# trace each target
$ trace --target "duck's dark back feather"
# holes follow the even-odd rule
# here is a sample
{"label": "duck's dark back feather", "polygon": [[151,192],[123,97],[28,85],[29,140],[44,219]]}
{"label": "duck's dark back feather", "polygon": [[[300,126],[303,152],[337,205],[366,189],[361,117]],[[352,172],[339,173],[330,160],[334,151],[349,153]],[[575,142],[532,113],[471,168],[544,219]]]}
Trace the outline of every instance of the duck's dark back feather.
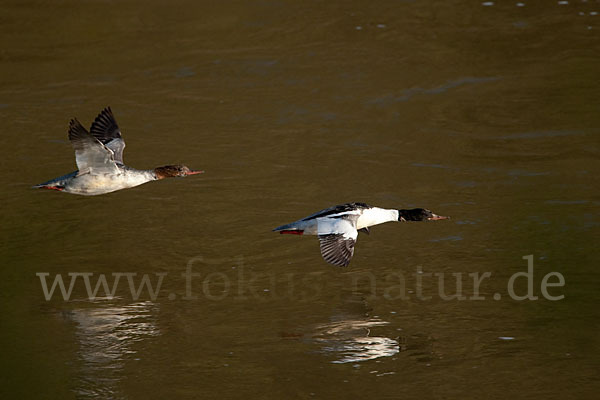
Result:
{"label": "duck's dark back feather", "polygon": [[317,212],[309,216],[302,219],[302,221],[305,221],[317,218],[325,217],[326,216],[358,209],[364,209],[371,208],[371,206],[365,203],[357,202],[353,202],[351,203],[347,203],[330,207]]}

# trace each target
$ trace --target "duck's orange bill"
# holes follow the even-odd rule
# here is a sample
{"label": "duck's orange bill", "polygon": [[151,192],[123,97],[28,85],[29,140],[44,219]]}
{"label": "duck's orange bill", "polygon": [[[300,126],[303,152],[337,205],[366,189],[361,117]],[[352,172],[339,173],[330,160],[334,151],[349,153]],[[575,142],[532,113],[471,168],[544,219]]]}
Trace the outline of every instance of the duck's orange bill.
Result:
{"label": "duck's orange bill", "polygon": [[450,217],[446,216],[442,216],[434,214],[433,215],[433,216],[427,219],[430,220],[439,220],[450,219]]}

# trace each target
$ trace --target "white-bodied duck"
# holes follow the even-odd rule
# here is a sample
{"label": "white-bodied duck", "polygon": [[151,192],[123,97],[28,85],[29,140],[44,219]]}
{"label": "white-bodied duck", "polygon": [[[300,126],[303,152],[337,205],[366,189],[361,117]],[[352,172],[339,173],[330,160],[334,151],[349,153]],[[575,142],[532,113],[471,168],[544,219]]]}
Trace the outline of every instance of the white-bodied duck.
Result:
{"label": "white-bodied duck", "polygon": [[78,170],[68,174],[34,186],[36,188],[51,189],[81,195],[98,195],[136,186],[152,181],[170,177],[183,177],[200,173],[204,171],[194,171],[183,165],[169,165],[149,170],[139,170],[123,165],[123,152],[125,144],[110,107],[106,107],[96,118],[92,124],[89,132],[83,127],[77,119],[71,119],[68,137],[75,150],[76,163]]}
{"label": "white-bodied duck", "polygon": [[370,226],[392,221],[419,221],[449,219],[449,217],[439,216],[426,209],[421,208],[409,209],[385,209],[368,205],[364,203],[355,202],[338,205],[325,209],[295,222],[277,227],[273,230],[282,234],[311,235],[318,235],[322,257],[329,263],[338,266],[348,266],[353,255],[358,232],[362,231],[368,234]]}

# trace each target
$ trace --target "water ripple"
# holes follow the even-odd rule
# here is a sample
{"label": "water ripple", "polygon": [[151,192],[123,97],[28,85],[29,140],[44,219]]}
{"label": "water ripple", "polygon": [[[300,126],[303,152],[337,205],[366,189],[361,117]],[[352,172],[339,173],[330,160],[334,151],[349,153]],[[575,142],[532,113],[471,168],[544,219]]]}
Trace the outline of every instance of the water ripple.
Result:
{"label": "water ripple", "polygon": [[469,84],[473,84],[496,81],[501,78],[496,77],[464,77],[466,78],[461,78],[447,82],[439,86],[431,88],[426,88],[416,87],[403,90],[399,96],[391,95],[382,96],[368,101],[367,104],[382,105],[407,101],[416,95],[423,94],[439,94],[458,87]]}

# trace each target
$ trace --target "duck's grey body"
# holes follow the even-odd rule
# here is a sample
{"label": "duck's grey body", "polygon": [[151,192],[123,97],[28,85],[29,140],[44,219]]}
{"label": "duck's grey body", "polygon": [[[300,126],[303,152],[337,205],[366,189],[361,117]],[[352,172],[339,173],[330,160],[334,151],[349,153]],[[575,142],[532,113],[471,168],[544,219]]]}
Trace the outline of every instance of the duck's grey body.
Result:
{"label": "duck's grey body", "polygon": [[94,173],[88,172],[80,175],[78,170],[71,173],[34,186],[38,188],[48,187],[74,194],[86,195],[90,196],[108,193],[123,189],[137,186],[158,179],[153,170],[138,170],[124,166],[120,166],[117,173]]}

